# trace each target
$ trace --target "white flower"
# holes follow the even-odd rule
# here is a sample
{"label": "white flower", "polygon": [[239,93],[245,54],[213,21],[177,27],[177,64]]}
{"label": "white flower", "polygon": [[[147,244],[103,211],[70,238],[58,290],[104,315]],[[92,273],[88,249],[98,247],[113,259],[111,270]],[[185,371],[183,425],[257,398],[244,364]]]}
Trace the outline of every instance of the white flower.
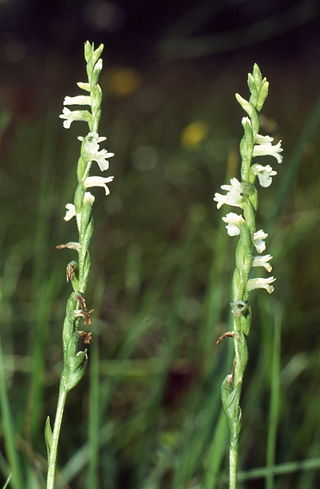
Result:
{"label": "white flower", "polygon": [[110,193],[110,191],[106,184],[110,182],[115,178],[112,176],[106,178],[99,176],[89,176],[84,180],[84,184],[86,188],[95,187],[103,187],[105,190],[105,195],[111,194]]}
{"label": "white flower", "polygon": [[266,166],[258,164],[256,164],[251,167],[253,174],[257,176],[259,180],[260,185],[265,188],[270,186],[272,182],[272,177],[276,175],[277,173],[278,172],[274,171],[270,165],[266,165]]}
{"label": "white flower", "polygon": [[270,136],[266,135],[265,136],[258,134],[256,134],[255,142],[258,144],[271,144],[273,142],[274,138]]}
{"label": "white flower", "polygon": [[64,220],[67,221],[71,220],[72,218],[76,216],[76,212],[74,204],[68,203],[67,203],[65,207],[66,207],[66,213],[64,217]]}
{"label": "white flower", "polygon": [[278,163],[281,163],[283,159],[282,155],[280,154],[283,150],[281,146],[281,140],[276,145],[272,145],[273,138],[269,136],[262,136],[258,134],[256,137],[256,143],[259,143],[254,146],[253,153],[253,157],[258,156],[267,156],[269,155],[275,157]]}
{"label": "white flower", "polygon": [[242,187],[240,182],[235,177],[230,180],[231,185],[221,185],[222,190],[226,190],[228,194],[224,195],[216,192],[213,200],[217,202],[217,207],[218,209],[224,204],[232,205],[230,206],[242,207]]}
{"label": "white flower", "polygon": [[240,227],[243,222],[245,222],[244,218],[242,216],[232,212],[230,212],[224,217],[222,217],[222,220],[227,223],[226,227],[228,235],[233,236],[239,235],[240,233]]}
{"label": "white flower", "polygon": [[91,96],[87,96],[82,95],[78,96],[72,96],[74,97],[67,96],[64,98],[63,105],[87,105],[91,106]]}
{"label": "white flower", "polygon": [[93,203],[95,199],[94,195],[93,195],[89,192],[85,192],[84,196],[83,201],[84,204],[88,203],[93,204]]}
{"label": "white flower", "polygon": [[267,237],[269,235],[262,230],[260,230],[256,232],[255,231],[253,239],[253,243],[258,253],[259,253],[263,252],[266,248],[266,246],[264,241]]}
{"label": "white flower", "polygon": [[276,278],[272,276],[271,277],[265,278],[259,278],[249,279],[247,283],[247,290],[248,292],[255,289],[261,288],[265,289],[270,295],[274,290],[274,287],[270,284],[274,282]]}
{"label": "white flower", "polygon": [[64,119],[63,125],[66,129],[70,128],[72,122],[76,120],[84,121],[88,121],[90,119],[91,115],[88,111],[81,111],[83,110],[76,111],[72,111],[66,107],[63,108],[63,113],[58,117]]}
{"label": "white flower", "polygon": [[272,258],[272,257],[269,253],[268,255],[258,256],[253,257],[252,266],[253,267],[263,267],[269,272],[271,272],[272,268],[271,264],[269,263]]}
{"label": "white flower", "polygon": [[90,132],[85,138],[81,137],[77,137],[80,141],[84,141],[84,148],[86,155],[87,161],[96,161],[101,171],[106,171],[109,167],[109,161],[106,159],[113,157],[115,153],[109,153],[106,149],[99,150],[99,143],[107,139],[104,137],[100,137],[96,132]]}

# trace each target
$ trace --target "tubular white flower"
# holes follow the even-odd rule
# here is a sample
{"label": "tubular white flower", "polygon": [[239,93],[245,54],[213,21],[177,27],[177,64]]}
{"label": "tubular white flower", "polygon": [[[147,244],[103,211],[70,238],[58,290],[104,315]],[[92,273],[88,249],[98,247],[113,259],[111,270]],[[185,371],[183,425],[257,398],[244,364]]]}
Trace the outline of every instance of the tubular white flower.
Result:
{"label": "tubular white flower", "polygon": [[86,188],[95,187],[103,187],[105,190],[105,195],[109,195],[110,191],[106,184],[114,180],[114,176],[107,177],[107,178],[99,176],[88,176],[84,181],[84,185]]}
{"label": "tubular white flower", "polygon": [[274,287],[270,284],[277,280],[276,279],[275,277],[271,276],[272,277],[264,278],[259,278],[249,279],[247,283],[247,290],[248,292],[255,289],[261,288],[265,289],[270,295],[274,290]]}
{"label": "tubular white flower", "polygon": [[76,120],[83,121],[87,121],[90,119],[91,115],[88,111],[81,111],[83,110],[76,111],[72,111],[66,107],[63,108],[63,113],[58,117],[64,119],[63,125],[66,129],[70,128],[72,122]]}
{"label": "tubular white flower", "polygon": [[63,105],[87,105],[91,106],[91,96],[79,95],[81,96],[71,96],[73,97],[67,96],[65,97],[63,103]]}
{"label": "tubular white flower", "polygon": [[256,134],[255,140],[256,144],[261,144],[259,145],[266,144],[271,144],[274,140],[274,138],[268,135],[264,135],[266,136],[260,134]]}
{"label": "tubular white flower", "polygon": [[223,204],[227,204],[233,206],[242,207],[242,186],[240,182],[235,177],[230,180],[231,185],[221,185],[222,190],[226,190],[227,194],[224,195],[219,193],[215,193],[213,200],[217,202],[217,208],[219,209]]}
{"label": "tubular white flower", "polygon": [[101,171],[106,171],[109,167],[109,161],[106,159],[113,157],[115,153],[109,153],[106,149],[99,150],[99,143],[107,139],[104,137],[100,137],[96,132],[91,132],[84,138],[79,136],[77,140],[84,141],[84,147],[86,155],[88,161],[94,161],[98,164]]}
{"label": "tubular white flower", "polygon": [[283,158],[281,154],[280,154],[283,150],[281,146],[281,140],[276,145],[272,145],[273,138],[269,136],[265,136],[257,135],[256,140],[258,144],[254,145],[253,153],[253,157],[258,156],[267,156],[269,155],[275,157],[279,164],[282,162]]}
{"label": "tubular white flower", "polygon": [[266,246],[264,241],[267,237],[269,235],[262,230],[258,230],[260,231],[255,232],[253,238],[253,243],[258,253],[262,253],[266,248]]}
{"label": "tubular white flower", "polygon": [[226,227],[228,235],[233,236],[239,235],[240,233],[240,228],[241,224],[245,222],[244,218],[242,216],[232,212],[230,212],[224,217],[222,217],[222,220],[226,223],[227,223]]}
{"label": "tubular white flower", "polygon": [[272,268],[271,264],[269,263],[272,258],[272,255],[268,254],[266,255],[253,257],[252,266],[253,267],[263,267],[269,272],[271,272]]}
{"label": "tubular white flower", "polygon": [[266,166],[258,164],[254,164],[251,168],[253,174],[257,176],[259,180],[260,185],[265,188],[269,187],[271,185],[272,181],[272,177],[276,175],[277,173],[278,172],[274,171],[270,165],[266,165]]}
{"label": "tubular white flower", "polygon": [[93,204],[93,203],[95,199],[94,195],[89,192],[85,192],[84,196],[83,201],[84,204],[88,203]]}
{"label": "tubular white flower", "polygon": [[64,217],[64,220],[67,221],[71,220],[72,218],[76,216],[76,212],[74,204],[68,203],[65,205],[66,209],[66,213]]}

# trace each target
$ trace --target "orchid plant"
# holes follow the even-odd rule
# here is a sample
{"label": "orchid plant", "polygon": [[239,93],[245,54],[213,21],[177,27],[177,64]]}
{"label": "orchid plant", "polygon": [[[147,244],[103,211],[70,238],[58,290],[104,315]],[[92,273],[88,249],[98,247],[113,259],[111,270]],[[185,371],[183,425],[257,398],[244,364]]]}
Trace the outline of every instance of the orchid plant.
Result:
{"label": "orchid plant", "polygon": [[[93,195],[88,189],[102,186],[107,196],[110,192],[107,184],[113,180],[113,176],[106,177],[90,175],[91,166],[96,162],[102,172],[109,169],[109,158],[115,155],[104,149],[100,149],[100,144],[107,138],[99,136],[98,129],[101,112],[102,91],[98,83],[98,79],[102,68],[102,60],[100,56],[103,50],[102,43],[96,50],[93,43],[86,41],[84,49],[88,82],[77,82],[77,86],[87,94],[64,98],[63,106],[83,106],[88,107],[74,110],[64,107],[63,112],[60,116],[63,120],[63,126],[68,129],[74,121],[83,121],[88,124],[88,135],[78,137],[81,143],[80,155],[77,165],[77,183],[73,203],[67,203],[64,220],[69,221],[75,217],[78,234],[78,242],[71,241],[56,247],[75,250],[78,256],[78,261],[71,261],[66,268],[66,280],[71,283],[72,291],[67,301],[62,337],[63,341],[63,367],[60,382],[59,393],[53,430],[48,416],[46,424],[45,435],[48,457],[47,489],[54,489],[58,447],[62,420],[68,392],[75,387],[84,375],[87,358],[86,345],[92,341],[92,333],[80,330],[92,324],[91,312],[87,309],[85,295],[90,267],[89,245],[93,230],[92,207],[95,199]],[[79,347],[81,338],[83,347]]]}
{"label": "orchid plant", "polygon": [[227,235],[239,237],[235,253],[235,266],[232,282],[232,294],[231,309],[233,320],[233,330],[225,333],[217,340],[218,344],[226,337],[232,337],[234,345],[234,358],[232,371],[223,381],[221,389],[222,402],[230,430],[229,461],[229,489],[237,489],[238,443],[241,424],[241,416],[240,399],[244,372],[246,367],[248,356],[246,337],[250,331],[251,319],[251,308],[249,304],[249,294],[252,290],[261,288],[272,294],[274,290],[273,284],[276,280],[273,276],[254,278],[249,278],[252,267],[264,268],[269,274],[272,269],[270,262],[273,257],[269,254],[262,255],[266,248],[265,241],[268,235],[261,229],[256,231],[256,214],[258,207],[258,192],[255,184],[257,178],[261,187],[270,187],[272,179],[277,173],[269,164],[263,165],[259,162],[252,161],[255,157],[268,156],[274,158],[278,164],[282,162],[282,152],[281,141],[274,145],[272,137],[259,134],[259,115],[268,94],[269,83],[261,74],[259,67],[255,64],[252,72],[248,76],[248,85],[251,97],[247,100],[236,93],[236,99],[248,116],[242,118],[244,133],[240,143],[241,167],[241,181],[234,177],[230,181],[230,185],[221,185],[225,193],[215,193],[214,200],[217,204],[218,209],[223,205],[228,205],[240,209],[242,213],[230,212],[221,218],[226,224]]}

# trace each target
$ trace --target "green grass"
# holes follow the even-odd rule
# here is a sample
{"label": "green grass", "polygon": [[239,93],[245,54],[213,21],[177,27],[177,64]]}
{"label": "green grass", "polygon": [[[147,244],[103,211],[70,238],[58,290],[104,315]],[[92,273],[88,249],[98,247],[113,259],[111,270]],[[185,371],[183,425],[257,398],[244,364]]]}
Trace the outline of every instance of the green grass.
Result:
{"label": "green grass", "polygon": [[[106,97],[102,133],[108,136],[108,149],[117,153],[111,166],[116,178],[108,200],[97,194],[95,213],[96,231],[92,246],[93,272],[88,290],[87,306],[94,309],[94,342],[90,348],[89,368],[82,383],[71,393],[63,424],[59,465],[59,487],[102,489],[226,489],[226,428],[220,405],[220,385],[230,365],[228,340],[217,348],[215,339],[228,328],[229,287],[233,265],[233,245],[221,225],[212,196],[225,179],[224,170],[228,159],[228,178],[235,173],[238,162],[235,153],[240,135],[239,112],[232,97],[251,64],[240,69],[236,64],[217,76],[200,71],[186,76],[187,69],[157,76],[143,74],[143,86],[126,98]],[[318,332],[319,302],[319,185],[318,169],[320,110],[314,83],[303,101],[296,101],[300,79],[260,65],[272,83],[272,106],[265,109],[277,117],[277,133],[283,140],[286,161],[278,168],[278,183],[264,195],[258,222],[269,227],[276,287],[274,297],[258,298],[249,345],[250,358],[243,396],[240,489],[313,489],[319,485],[319,336]],[[65,202],[70,201],[77,150],[74,131],[65,134],[57,117],[61,106],[28,121],[17,119],[14,113],[2,125],[0,232],[1,328],[0,388],[2,449],[0,454],[1,488],[12,472],[10,487],[17,489],[43,489],[47,454],[43,438],[45,417],[54,412],[61,361],[61,333],[67,287],[63,273],[71,252],[55,250],[55,245],[70,239],[70,231],[62,220]],[[211,129],[208,138],[191,151],[180,146],[180,131],[192,120],[205,120]],[[143,146],[151,148],[156,160],[150,165],[150,152],[144,153]]]}

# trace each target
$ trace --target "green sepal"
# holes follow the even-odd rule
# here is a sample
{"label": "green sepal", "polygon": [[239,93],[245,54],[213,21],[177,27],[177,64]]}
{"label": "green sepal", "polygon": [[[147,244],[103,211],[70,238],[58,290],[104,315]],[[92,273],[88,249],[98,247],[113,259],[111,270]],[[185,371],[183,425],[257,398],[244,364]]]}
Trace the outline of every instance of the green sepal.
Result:
{"label": "green sepal", "polygon": [[242,97],[237,92],[235,95],[236,99],[243,109],[249,116],[251,120],[252,128],[255,134],[257,134],[259,130],[259,121],[257,112],[253,104],[248,101]]}
{"label": "green sepal", "polygon": [[[95,66],[101,55],[103,51],[104,47],[105,46],[101,43],[99,47],[95,50],[93,50],[92,60],[93,66]],[[94,49],[94,44],[93,47]]]}
{"label": "green sepal", "polygon": [[74,323],[75,319],[74,316],[74,312],[76,308],[78,300],[76,292],[72,292],[69,297],[67,302],[66,309],[66,313],[64,321],[62,339],[63,337],[63,341],[64,357],[67,353],[67,348],[69,344],[70,339],[72,336],[74,328]]}
{"label": "green sepal", "polygon": [[264,78],[263,82],[261,86],[256,105],[257,110],[259,111],[261,110],[268,95],[269,87],[269,82]]}
{"label": "green sepal", "polygon": [[83,201],[85,190],[82,184],[79,184],[76,189],[74,196],[74,203],[76,210],[76,212],[77,214],[81,212]]}
{"label": "green sepal", "polygon": [[104,48],[104,46],[102,43],[96,50],[94,47],[94,43],[90,43],[89,41],[86,41],[84,47],[84,54],[86,62],[92,66],[92,67],[95,65],[99,58]]}
{"label": "green sepal", "polygon": [[251,120],[246,117],[245,116],[242,120],[242,125],[244,129],[244,134],[247,144],[251,146],[252,147],[254,143],[254,135]]}
{"label": "green sepal", "polygon": [[[86,351],[80,351],[75,355],[70,355],[70,357],[65,359],[65,363],[64,368],[62,375],[62,382],[65,389],[69,391],[75,387],[80,381],[84,375],[87,361]],[[73,350],[73,344],[72,347]]]}
{"label": "green sepal", "polygon": [[93,218],[91,218],[88,224],[87,224],[85,232],[83,236],[82,237],[83,249],[88,249],[90,241],[93,231]]}
{"label": "green sepal", "polygon": [[81,236],[85,236],[86,229],[88,225],[91,215],[92,208],[93,204],[93,201],[83,201],[80,217],[80,234]]}
{"label": "green sepal", "polygon": [[249,306],[245,312],[240,316],[240,326],[241,332],[247,335],[249,334],[251,326],[251,320],[252,316],[251,307]]}
{"label": "green sepal", "polygon": [[254,191],[249,194],[249,199],[252,206],[255,212],[258,208],[258,192],[255,186],[253,184],[252,186],[254,189]]}
{"label": "green sepal", "polygon": [[47,451],[48,457],[49,458],[52,442],[53,434],[50,421],[50,417],[48,416],[47,416],[45,425],[45,429],[44,434]]}
{"label": "green sepal", "polygon": [[82,292],[86,291],[84,290],[87,282],[90,269],[90,254],[88,250],[87,250],[84,261],[84,268],[82,284],[80,284],[81,288],[81,292]]}
{"label": "green sepal", "polygon": [[252,145],[248,144],[248,143],[245,136],[243,136],[240,142],[240,154],[243,162],[246,167],[249,167],[250,164],[252,159],[252,155],[253,149]]}
{"label": "green sepal", "polygon": [[247,225],[242,225],[240,231],[240,236],[238,244],[236,248],[235,255],[236,266],[239,271],[239,290],[241,290],[241,296],[245,288],[245,284],[248,278],[251,266],[252,259],[251,252],[251,236]]}
{"label": "green sepal", "polygon": [[261,72],[257,64],[254,63],[253,72],[248,74],[248,84],[251,95],[250,99],[250,103],[252,103],[259,112],[262,108],[266,98],[267,98],[268,92],[269,84],[266,78],[262,78]]}
{"label": "green sepal", "polygon": [[86,156],[84,150],[84,141],[82,141],[81,150],[81,154],[78,160],[77,165],[77,176],[78,182],[82,180],[84,178],[87,166],[88,161],[85,156]]}
{"label": "green sepal", "polygon": [[242,182],[242,189],[244,194],[248,197],[250,202],[252,206],[255,211],[257,210],[258,202],[258,192],[255,186],[248,181],[244,182]]}
{"label": "green sepal", "polygon": [[240,358],[240,368],[239,370],[243,373],[246,367],[248,359],[248,351],[246,339],[244,334],[240,333],[236,339],[236,347],[239,348],[239,353],[238,357]]}
{"label": "green sepal", "polygon": [[254,184],[256,180],[257,176],[253,171],[253,169],[255,166],[256,165],[252,165],[250,168],[248,181],[252,184]]}
{"label": "green sepal", "polygon": [[91,44],[89,41],[86,41],[84,47],[84,53],[85,59],[87,63],[91,60],[93,51],[94,49],[94,43]]}
{"label": "green sepal", "polygon": [[90,92],[90,84],[86,82],[77,82],[77,86],[81,89],[87,92]]}
{"label": "green sepal", "polygon": [[232,281],[232,296],[234,303],[239,298],[241,299],[244,292],[244,290],[245,284],[244,284],[238,268],[236,267],[233,274]]}
{"label": "green sepal", "polygon": [[241,418],[241,411],[239,405],[240,396],[241,390],[241,385],[239,382],[235,387],[233,384],[233,380],[231,379],[231,375],[228,375],[222,383],[221,388],[221,398],[224,411],[226,416],[230,431],[230,435],[232,442],[238,437],[240,430],[241,426],[240,422]]}
{"label": "green sepal", "polygon": [[100,118],[102,96],[102,92],[101,88],[97,83],[93,88],[91,93],[91,97],[92,103],[91,102],[92,107],[92,111],[96,118],[96,114],[98,111],[99,117],[97,118]]}
{"label": "green sepal", "polygon": [[95,65],[94,65],[90,75],[90,83],[92,88],[97,85],[100,74],[103,66],[103,62],[102,59],[99,59]]}
{"label": "green sepal", "polygon": [[262,81],[262,75],[259,66],[255,62],[253,66],[252,75],[250,72],[248,75],[248,84],[250,92],[251,92],[255,89],[253,88],[259,87]]}

